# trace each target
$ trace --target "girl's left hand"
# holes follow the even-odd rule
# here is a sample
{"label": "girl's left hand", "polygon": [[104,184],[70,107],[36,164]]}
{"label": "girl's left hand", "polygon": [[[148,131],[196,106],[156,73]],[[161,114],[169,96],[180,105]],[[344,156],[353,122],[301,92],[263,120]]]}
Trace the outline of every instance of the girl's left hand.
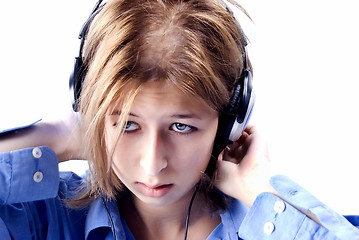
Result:
{"label": "girl's left hand", "polygon": [[254,127],[247,127],[238,141],[227,147],[219,157],[217,162],[216,185],[222,192],[243,202],[249,207],[251,207],[254,201],[259,194],[263,192],[269,192],[276,193],[269,183],[270,173],[270,161],[266,142],[263,140]]}

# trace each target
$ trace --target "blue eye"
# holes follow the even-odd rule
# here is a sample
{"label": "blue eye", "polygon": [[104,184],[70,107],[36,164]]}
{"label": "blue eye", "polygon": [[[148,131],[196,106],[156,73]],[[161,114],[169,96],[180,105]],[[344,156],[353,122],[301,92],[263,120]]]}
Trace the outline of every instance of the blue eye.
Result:
{"label": "blue eye", "polygon": [[125,129],[124,128],[125,132],[130,132],[135,131],[139,129],[139,125],[137,123],[130,121],[129,120],[126,124]]}
{"label": "blue eye", "polygon": [[195,130],[195,128],[189,125],[179,123],[175,123],[171,125],[171,130],[173,130],[179,133],[188,133],[194,130]]}

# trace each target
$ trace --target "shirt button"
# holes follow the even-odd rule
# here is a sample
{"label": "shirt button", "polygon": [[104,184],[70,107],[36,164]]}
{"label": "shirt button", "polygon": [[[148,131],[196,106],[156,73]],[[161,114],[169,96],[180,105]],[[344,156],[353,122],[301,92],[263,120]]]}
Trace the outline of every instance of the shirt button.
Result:
{"label": "shirt button", "polygon": [[42,181],[43,177],[43,173],[41,171],[37,171],[33,176],[33,180],[38,183]]}
{"label": "shirt button", "polygon": [[284,202],[282,201],[277,201],[274,206],[274,209],[276,213],[281,213],[285,210],[286,206]]}
{"label": "shirt button", "polygon": [[274,231],[275,227],[273,223],[271,222],[266,222],[264,226],[264,232],[269,235]]}
{"label": "shirt button", "polygon": [[42,156],[42,152],[40,148],[37,147],[33,149],[32,154],[35,158],[40,158]]}
{"label": "shirt button", "polygon": [[292,190],[288,192],[290,193],[289,194],[293,196],[297,194],[299,192],[296,190]]}

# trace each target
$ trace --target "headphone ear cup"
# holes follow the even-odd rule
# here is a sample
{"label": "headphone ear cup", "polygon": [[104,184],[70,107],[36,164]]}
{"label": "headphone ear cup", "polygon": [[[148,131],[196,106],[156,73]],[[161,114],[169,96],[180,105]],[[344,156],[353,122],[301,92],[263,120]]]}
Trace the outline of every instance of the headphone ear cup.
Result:
{"label": "headphone ear cup", "polygon": [[234,109],[237,115],[231,126],[231,130],[228,136],[229,141],[234,142],[238,140],[242,134],[246,127],[251,116],[254,105],[255,99],[255,93],[252,86],[252,76],[251,72],[249,68],[245,69],[242,78],[240,82],[243,83],[243,91],[240,92],[241,96],[238,105],[238,109]]}
{"label": "headphone ear cup", "polygon": [[235,121],[236,117],[235,115],[230,114],[226,112],[224,112],[219,116],[217,131],[214,143],[213,152],[212,154],[216,157],[221,153],[226,146],[231,144],[233,143],[229,138],[230,132],[232,131],[232,127]]}
{"label": "headphone ear cup", "polygon": [[249,102],[246,109],[247,109],[245,114],[244,118],[240,118],[239,115],[233,122],[230,133],[228,138],[229,140],[229,142],[234,142],[238,140],[241,136],[247,125],[249,121],[253,110],[255,99],[255,94],[256,93],[252,92],[250,97]]}
{"label": "headphone ear cup", "polygon": [[240,78],[235,86],[233,94],[230,100],[228,105],[223,110],[219,117],[218,127],[216,137],[214,143],[213,155],[218,156],[223,150],[226,146],[238,140],[242,134],[251,116],[251,115],[255,100],[255,94],[252,88],[252,75],[250,69],[246,68],[242,73]]}
{"label": "headphone ear cup", "polygon": [[82,57],[76,57],[75,60],[74,69],[70,77],[69,84],[70,91],[70,95],[72,99],[72,107],[75,112],[79,111],[78,106],[78,102],[79,100],[83,82],[85,74],[84,63],[83,65]]}

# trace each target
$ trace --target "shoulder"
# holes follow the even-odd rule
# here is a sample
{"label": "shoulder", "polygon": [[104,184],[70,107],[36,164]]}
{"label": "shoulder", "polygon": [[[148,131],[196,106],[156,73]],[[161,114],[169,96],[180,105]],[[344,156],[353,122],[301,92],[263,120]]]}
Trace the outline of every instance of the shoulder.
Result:
{"label": "shoulder", "polygon": [[231,198],[229,199],[229,203],[228,210],[222,214],[221,213],[222,223],[227,225],[231,225],[238,230],[243,220],[246,216],[249,210],[249,209],[245,204],[240,201],[236,199]]}
{"label": "shoulder", "polygon": [[59,192],[58,192],[60,199],[70,199],[75,197],[87,188],[86,178],[84,176],[80,176],[73,172],[69,171],[64,171],[66,172],[60,172],[59,175]]}

